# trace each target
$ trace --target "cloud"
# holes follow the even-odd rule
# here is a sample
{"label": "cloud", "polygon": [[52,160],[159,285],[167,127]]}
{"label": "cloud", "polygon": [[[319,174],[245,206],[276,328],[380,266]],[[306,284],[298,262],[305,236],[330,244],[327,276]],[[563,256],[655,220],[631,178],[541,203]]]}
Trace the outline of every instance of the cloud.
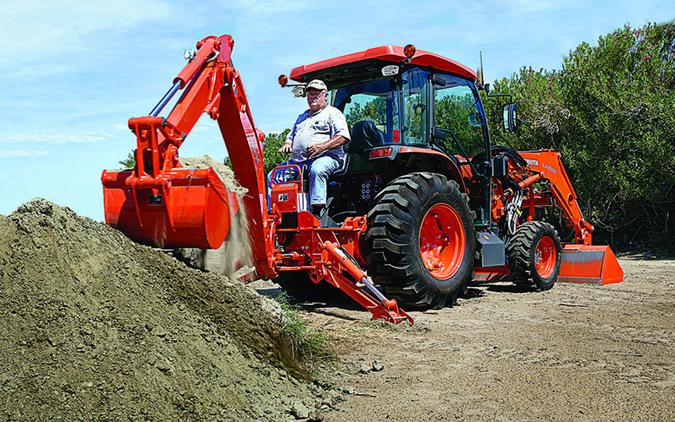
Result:
{"label": "cloud", "polygon": [[43,156],[48,155],[48,151],[40,150],[0,150],[0,158],[25,158],[30,157]]}
{"label": "cloud", "polygon": [[0,135],[0,144],[17,143],[32,143],[55,144],[72,144],[93,143],[102,141],[114,137],[110,134],[104,133],[81,133],[77,134],[49,133],[36,133],[34,134],[19,134],[4,136]]}
{"label": "cloud", "polygon": [[[107,41],[116,34],[146,21],[165,19],[171,16],[170,6],[161,0],[145,0],[142,8],[133,0],[119,0],[104,2],[79,0],[51,1],[28,0],[12,2],[11,7],[3,7],[3,11],[0,15],[0,56],[12,60],[6,60],[0,67],[13,69],[23,64],[32,63],[40,64],[49,58],[64,58],[69,54],[85,51],[93,52],[108,45],[106,41],[101,45],[101,40],[93,35],[102,35]],[[49,68],[43,66],[38,73],[43,74],[48,73]],[[70,65],[62,65],[57,71],[64,71]]]}

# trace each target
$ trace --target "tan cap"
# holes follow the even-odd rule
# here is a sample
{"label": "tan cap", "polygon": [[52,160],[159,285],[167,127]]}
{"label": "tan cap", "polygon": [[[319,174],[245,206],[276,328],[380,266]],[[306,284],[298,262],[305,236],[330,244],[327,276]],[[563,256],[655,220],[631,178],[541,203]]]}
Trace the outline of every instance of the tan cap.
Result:
{"label": "tan cap", "polygon": [[311,81],[304,87],[305,91],[310,88],[318,89],[319,90],[323,91],[327,91],[327,87],[325,83],[319,79],[315,79]]}

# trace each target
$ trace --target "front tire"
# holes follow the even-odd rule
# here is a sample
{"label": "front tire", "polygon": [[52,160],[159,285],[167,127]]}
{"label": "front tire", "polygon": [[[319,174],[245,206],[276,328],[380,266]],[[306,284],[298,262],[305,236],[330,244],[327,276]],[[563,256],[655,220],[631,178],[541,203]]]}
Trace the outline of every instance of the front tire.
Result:
{"label": "front tire", "polygon": [[516,230],[507,247],[507,251],[509,258],[509,265],[513,281],[517,285],[526,287],[534,286],[539,290],[550,290],[558,279],[561,263],[561,244],[559,236],[553,226],[541,221],[531,221],[523,224]]}
{"label": "front tire", "polygon": [[367,215],[367,231],[362,239],[361,250],[367,264],[368,273],[376,283],[382,286],[384,293],[397,299],[404,306],[415,309],[440,308],[454,304],[458,295],[464,290],[472,275],[474,247],[474,214],[469,208],[467,195],[461,192],[458,184],[439,174],[424,172],[405,175],[394,180],[376,197],[376,204]]}

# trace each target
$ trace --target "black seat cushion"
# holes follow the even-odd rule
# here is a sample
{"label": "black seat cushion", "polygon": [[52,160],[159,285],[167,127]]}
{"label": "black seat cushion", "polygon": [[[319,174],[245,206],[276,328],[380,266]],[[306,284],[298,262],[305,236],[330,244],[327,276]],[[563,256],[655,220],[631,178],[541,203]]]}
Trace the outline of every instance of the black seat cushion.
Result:
{"label": "black seat cushion", "polygon": [[351,140],[347,147],[348,152],[360,152],[378,146],[384,145],[385,141],[384,133],[376,127],[375,123],[371,120],[365,120],[355,123],[350,132],[351,136]]}

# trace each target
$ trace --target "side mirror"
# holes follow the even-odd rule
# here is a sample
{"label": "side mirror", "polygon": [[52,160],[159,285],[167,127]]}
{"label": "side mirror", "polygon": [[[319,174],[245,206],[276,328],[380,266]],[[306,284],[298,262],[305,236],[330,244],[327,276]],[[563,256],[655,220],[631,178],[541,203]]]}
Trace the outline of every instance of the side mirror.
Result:
{"label": "side mirror", "polygon": [[297,98],[301,98],[306,96],[305,92],[305,88],[304,84],[302,85],[293,86],[291,90],[293,96]]}
{"label": "side mirror", "polygon": [[511,102],[504,105],[503,110],[503,116],[504,130],[508,132],[515,132],[518,126],[517,111],[516,112],[517,107],[516,103]]}

